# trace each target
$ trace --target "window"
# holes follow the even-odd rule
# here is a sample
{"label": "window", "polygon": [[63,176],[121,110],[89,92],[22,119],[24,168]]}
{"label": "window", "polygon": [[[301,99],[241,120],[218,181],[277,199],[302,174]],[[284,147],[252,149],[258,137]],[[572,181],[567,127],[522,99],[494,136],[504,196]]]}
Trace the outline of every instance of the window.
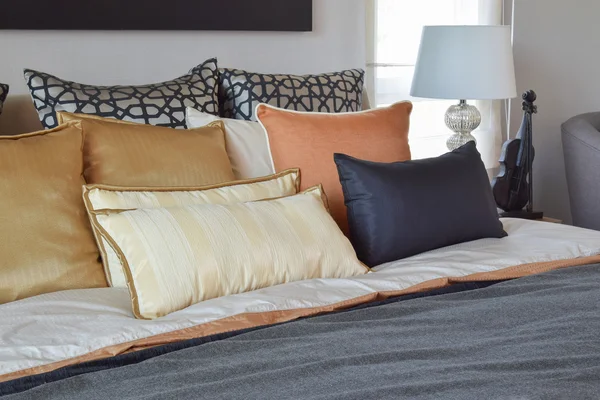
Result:
{"label": "window", "polygon": [[[435,100],[411,98],[409,94],[420,41],[421,32],[424,25],[459,25],[500,24],[502,20],[502,0],[368,0],[367,44],[367,89],[372,106],[383,106],[402,100],[411,100],[414,104],[411,120],[410,141],[413,158],[421,158],[437,156],[447,151],[445,142],[451,133],[444,124],[444,114],[447,108],[459,101]],[[474,133],[478,140],[478,147],[487,166],[491,167],[496,166],[502,142],[500,110],[502,103],[494,101],[477,101],[476,104],[482,115],[482,124]]]}

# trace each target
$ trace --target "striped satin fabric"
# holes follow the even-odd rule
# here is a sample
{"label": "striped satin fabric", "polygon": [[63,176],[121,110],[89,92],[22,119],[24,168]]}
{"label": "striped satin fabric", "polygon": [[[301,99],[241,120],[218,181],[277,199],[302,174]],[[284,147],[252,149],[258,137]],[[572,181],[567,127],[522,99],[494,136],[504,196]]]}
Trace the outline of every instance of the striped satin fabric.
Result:
{"label": "striped satin fabric", "polygon": [[197,204],[225,204],[251,201],[281,197],[298,194],[300,183],[299,169],[289,169],[282,172],[264,177],[194,188],[189,187],[177,188],[170,187],[162,188],[131,188],[101,185],[84,185],[84,201],[92,222],[94,233],[101,253],[107,280],[114,287],[126,287],[126,281],[122,264],[117,255],[108,242],[100,236],[99,227],[94,215],[94,211],[103,210],[128,210],[142,208],[155,208],[181,206]]}
{"label": "striped satin fabric", "polygon": [[321,196],[321,187],[314,187],[301,194],[278,199],[225,205],[206,204],[181,207],[129,210],[121,212],[99,213],[96,218],[104,234],[124,260],[124,268],[131,294],[134,314],[137,318],[150,319],[165,315],[204,300],[299,280],[317,278],[342,278],[366,273],[368,269],[357,259],[353,248],[325,208]]}

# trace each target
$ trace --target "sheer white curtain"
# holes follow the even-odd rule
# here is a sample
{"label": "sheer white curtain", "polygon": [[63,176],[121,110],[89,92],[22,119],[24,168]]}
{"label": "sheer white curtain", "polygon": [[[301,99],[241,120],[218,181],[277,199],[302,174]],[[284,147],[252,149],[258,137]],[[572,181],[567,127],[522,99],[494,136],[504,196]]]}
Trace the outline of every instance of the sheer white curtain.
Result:
{"label": "sheer white curtain", "polygon": [[[420,41],[421,32],[423,25],[494,25],[502,23],[503,0],[367,0],[367,90],[372,107],[387,105],[400,100],[411,100],[415,104],[411,119],[410,142],[413,158],[422,158],[440,155],[447,151],[445,141],[451,133],[444,123],[444,114],[448,106],[458,101],[445,101],[411,98],[409,93]],[[501,101],[475,101],[482,115],[482,123],[474,133],[478,141],[478,148],[487,167],[492,168],[497,165],[503,138],[502,133]]]}

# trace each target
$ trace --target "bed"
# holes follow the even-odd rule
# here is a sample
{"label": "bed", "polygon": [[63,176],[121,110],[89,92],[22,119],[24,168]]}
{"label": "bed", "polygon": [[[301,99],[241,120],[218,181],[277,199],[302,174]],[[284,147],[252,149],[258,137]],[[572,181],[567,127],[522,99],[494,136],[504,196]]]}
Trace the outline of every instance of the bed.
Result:
{"label": "bed", "polygon": [[[139,86],[96,87],[73,83],[39,71],[25,70],[26,80],[45,131],[0,138],[0,182],[2,198],[0,240],[4,262],[0,269],[0,395],[4,399],[306,399],[437,398],[459,399],[600,398],[600,315],[600,232],[565,225],[508,218],[499,220],[485,167],[473,143],[434,159],[411,161],[408,137],[411,103],[403,102],[361,113],[364,70],[292,78],[320,95],[307,102],[294,91],[271,96],[260,82],[270,79],[283,89],[291,76],[268,75],[218,68],[216,59],[210,59],[173,81]],[[133,102],[156,105],[161,112],[128,115]],[[54,98],[57,84],[68,96]],[[135,100],[123,93],[150,93]],[[273,108],[284,100],[292,110]]]}
{"label": "bed", "polygon": [[133,319],[127,290],[115,288],[71,290],[43,295],[0,305],[0,392],[6,399],[189,398],[559,398],[595,398],[600,392],[600,336],[599,293],[600,273],[600,232],[544,222],[502,219],[507,238],[483,239],[446,247],[376,267],[372,273],[347,279],[315,279],[290,283],[205,301],[153,321]]}

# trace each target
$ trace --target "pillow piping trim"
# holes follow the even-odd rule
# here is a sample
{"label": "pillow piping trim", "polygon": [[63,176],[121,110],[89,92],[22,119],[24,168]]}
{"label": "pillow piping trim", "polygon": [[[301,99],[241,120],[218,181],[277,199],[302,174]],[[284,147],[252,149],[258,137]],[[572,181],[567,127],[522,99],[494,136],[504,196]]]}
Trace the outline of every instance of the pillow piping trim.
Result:
{"label": "pillow piping trim", "polygon": [[413,109],[412,102],[405,100],[402,101],[396,102],[388,106],[364,110],[347,112],[333,113],[324,113],[304,111],[290,110],[278,107],[265,103],[260,103],[255,107],[254,114],[264,133],[267,141],[267,146],[269,154],[269,160],[274,171],[276,171],[272,154],[268,132],[265,126],[259,116],[259,108],[264,107],[288,113],[295,114],[312,115],[310,114],[339,116],[344,115],[354,115],[367,113],[386,108],[391,108],[399,104],[403,104],[407,103],[411,105],[408,111],[409,117]]}
{"label": "pillow piping trim", "polygon": [[[127,284],[130,294],[132,305],[132,310],[135,317],[142,320],[151,320],[159,317],[151,318],[142,316],[140,311],[139,296],[136,289],[130,264],[128,263],[127,258],[121,248],[107,231],[97,222],[97,213],[93,213],[93,217],[95,221],[100,227],[99,231],[115,251],[122,264]],[[327,207],[323,202],[323,198],[322,194],[324,193],[321,183],[305,190],[300,193],[295,194],[298,195],[305,195],[317,191],[319,192],[320,205],[327,211]],[[373,270],[357,258],[357,262],[365,269],[365,273],[369,273]],[[283,196],[285,197],[260,200],[257,201],[275,201],[289,196]],[[114,214],[133,210],[115,210]],[[189,304],[187,307],[193,304]],[[354,250],[352,246],[350,247]]]}
{"label": "pillow piping trim", "polygon": [[[113,243],[102,234],[102,229],[95,216],[99,213],[109,211],[126,211],[132,209],[124,209],[120,210],[112,209],[95,209],[89,197],[89,192],[94,189],[104,190],[114,192],[135,192],[150,191],[163,192],[202,191],[247,184],[266,182],[279,179],[288,175],[296,174],[294,185],[297,193],[300,191],[300,182],[301,184],[300,171],[298,168],[291,168],[284,171],[263,177],[241,180],[225,182],[217,184],[194,187],[139,187],[133,188],[129,187],[99,184],[94,184],[84,185],[82,195],[84,203],[95,239],[98,246],[106,279],[111,287],[113,287],[112,278],[108,262],[108,258],[106,249],[104,245],[105,240],[116,253],[123,266],[123,262]],[[81,123],[77,120],[74,124]]]}

